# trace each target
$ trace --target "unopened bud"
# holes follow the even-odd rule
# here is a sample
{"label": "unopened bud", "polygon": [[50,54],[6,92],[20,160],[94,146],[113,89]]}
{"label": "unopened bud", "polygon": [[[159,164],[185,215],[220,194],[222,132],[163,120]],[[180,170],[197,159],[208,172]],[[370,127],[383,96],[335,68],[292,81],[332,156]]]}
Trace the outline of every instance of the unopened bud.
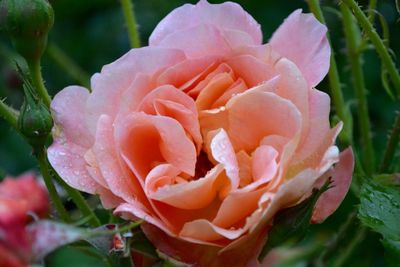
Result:
{"label": "unopened bud", "polygon": [[24,85],[25,99],[21,109],[18,121],[18,125],[21,133],[26,137],[31,145],[35,148],[40,148],[45,145],[45,143],[51,131],[53,124],[52,116],[49,110],[39,98],[35,94],[32,86],[30,82],[27,78],[24,78]]}
{"label": "unopened bud", "polygon": [[2,0],[0,3],[0,28],[6,30],[12,39],[17,51],[28,61],[39,60],[45,49],[47,42],[48,33],[52,27],[54,22],[54,13],[51,6],[47,0]]}

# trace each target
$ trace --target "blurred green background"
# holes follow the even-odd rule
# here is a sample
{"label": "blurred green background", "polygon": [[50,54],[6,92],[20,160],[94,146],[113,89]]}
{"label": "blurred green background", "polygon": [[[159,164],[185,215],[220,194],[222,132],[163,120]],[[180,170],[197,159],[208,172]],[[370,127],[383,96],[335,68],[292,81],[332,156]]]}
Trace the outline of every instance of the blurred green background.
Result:
{"label": "blurred green background", "polygon": [[[117,0],[52,0],[52,4],[55,12],[55,25],[49,36],[49,43],[57,46],[72,59],[89,75],[99,71],[103,65],[112,62],[129,50],[129,42],[120,5]],[[380,63],[374,50],[370,48],[364,55],[364,67],[373,135],[373,143],[379,160],[385,145],[388,130],[393,122],[396,104],[385,92],[382,85]],[[17,175],[25,171],[35,168],[36,164],[29,147],[17,133],[0,119],[0,172],[4,174]],[[261,24],[264,36],[264,42],[267,42],[273,32],[292,11],[299,8],[309,12],[305,1],[297,0],[266,1],[252,0],[237,1]],[[356,101],[349,76],[349,69],[345,51],[342,23],[337,11],[337,1],[321,1],[333,43],[346,101],[354,114]],[[14,69],[15,56],[9,38],[0,32],[0,98],[7,98],[7,102],[18,109],[22,102],[22,94],[21,83]],[[147,45],[148,37],[159,21],[173,9],[185,3],[194,3],[198,1],[158,0],[134,1],[142,45]],[[303,248],[311,249],[317,242],[324,243],[327,237],[338,231],[338,226],[345,221],[348,213],[359,202],[351,192],[337,213],[322,225],[314,226],[308,237],[302,244]],[[368,234],[366,239],[360,243],[345,266],[383,266],[383,254],[378,235]],[[54,60],[50,53],[45,53],[42,62],[43,77],[52,96],[66,86],[77,83]],[[71,248],[65,248],[55,252],[49,257],[47,265],[61,267],[104,266],[99,261]],[[385,18],[390,30],[390,46],[395,54],[400,55],[400,24],[394,0],[380,0],[377,10]],[[318,89],[329,92],[329,87],[326,80],[319,85]],[[354,117],[354,137],[358,136],[356,114]],[[304,262],[299,262],[290,266],[307,266]],[[362,5],[367,6],[368,1],[358,1]],[[381,31],[381,26],[377,22],[376,27]],[[359,146],[359,140],[355,138],[356,146]],[[221,1],[209,1],[215,3]]]}

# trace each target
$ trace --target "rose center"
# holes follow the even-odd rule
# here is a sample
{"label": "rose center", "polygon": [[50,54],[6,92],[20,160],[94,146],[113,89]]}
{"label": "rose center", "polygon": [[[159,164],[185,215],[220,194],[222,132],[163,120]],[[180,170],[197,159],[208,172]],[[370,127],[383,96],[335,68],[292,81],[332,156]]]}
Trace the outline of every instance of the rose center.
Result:
{"label": "rose center", "polygon": [[202,150],[198,156],[197,159],[195,169],[195,175],[193,179],[195,180],[205,176],[207,172],[213,168],[214,166],[212,162],[208,159],[207,153]]}

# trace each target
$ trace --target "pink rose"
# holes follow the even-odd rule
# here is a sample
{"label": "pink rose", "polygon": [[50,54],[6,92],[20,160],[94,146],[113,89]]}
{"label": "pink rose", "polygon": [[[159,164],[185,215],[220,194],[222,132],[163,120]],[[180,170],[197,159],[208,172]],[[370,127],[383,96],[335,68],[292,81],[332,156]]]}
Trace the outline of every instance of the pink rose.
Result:
{"label": "pink rose", "polygon": [[30,237],[26,229],[26,225],[30,219],[28,212],[43,217],[47,215],[49,208],[49,202],[47,193],[43,187],[37,182],[32,174],[25,174],[15,179],[7,176],[0,184],[0,266],[15,267],[23,267],[29,265],[31,254],[31,242]]}
{"label": "pink rose", "polygon": [[187,263],[196,263],[202,266],[243,266],[256,264],[254,258],[265,238],[275,213],[280,209],[297,204],[308,196],[313,188],[332,176],[335,187],[321,196],[314,211],[313,221],[321,222],[334,211],[343,199],[349,187],[353,168],[353,156],[350,149],[340,154],[334,143],[342,123],[331,129],[329,122],[330,100],[328,95],[313,88],[323,79],[329,68],[330,48],[326,38],[326,27],[318,22],[312,15],[294,11],[275,32],[268,44],[262,44],[262,35],[258,23],[238,5],[230,2],[216,5],[201,0],[197,5],[187,4],[175,10],[160,22],[150,37],[149,46],[132,50],[94,75],[91,80],[92,92],[78,86],[67,87],[56,95],[51,105],[56,125],[53,132],[54,142],[48,151],[48,158],[58,173],[69,185],[86,192],[99,195],[104,207],[115,208],[115,213],[129,219],[144,219],[147,223],[141,228],[161,252]]}

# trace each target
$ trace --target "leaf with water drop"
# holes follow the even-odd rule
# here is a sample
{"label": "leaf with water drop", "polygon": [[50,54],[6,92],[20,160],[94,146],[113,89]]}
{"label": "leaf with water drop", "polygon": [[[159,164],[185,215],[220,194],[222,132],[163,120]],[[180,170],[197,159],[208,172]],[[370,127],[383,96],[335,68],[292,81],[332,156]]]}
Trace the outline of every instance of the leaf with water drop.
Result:
{"label": "leaf with water drop", "polygon": [[[386,177],[381,177],[373,181],[369,181],[364,184],[361,190],[361,202],[359,210],[359,217],[362,223],[373,230],[382,234],[384,238],[382,241],[385,249],[385,260],[388,266],[398,266],[400,255],[400,229],[399,225],[400,219],[400,184],[393,182],[397,180],[391,180]],[[391,181],[394,183],[389,183]]]}
{"label": "leaf with water drop", "polygon": [[361,191],[361,204],[359,210],[359,217],[362,223],[375,231],[380,233],[384,236],[393,240],[400,240],[400,229],[399,225],[400,211],[400,187],[397,185],[390,185],[369,181],[364,184]]}

